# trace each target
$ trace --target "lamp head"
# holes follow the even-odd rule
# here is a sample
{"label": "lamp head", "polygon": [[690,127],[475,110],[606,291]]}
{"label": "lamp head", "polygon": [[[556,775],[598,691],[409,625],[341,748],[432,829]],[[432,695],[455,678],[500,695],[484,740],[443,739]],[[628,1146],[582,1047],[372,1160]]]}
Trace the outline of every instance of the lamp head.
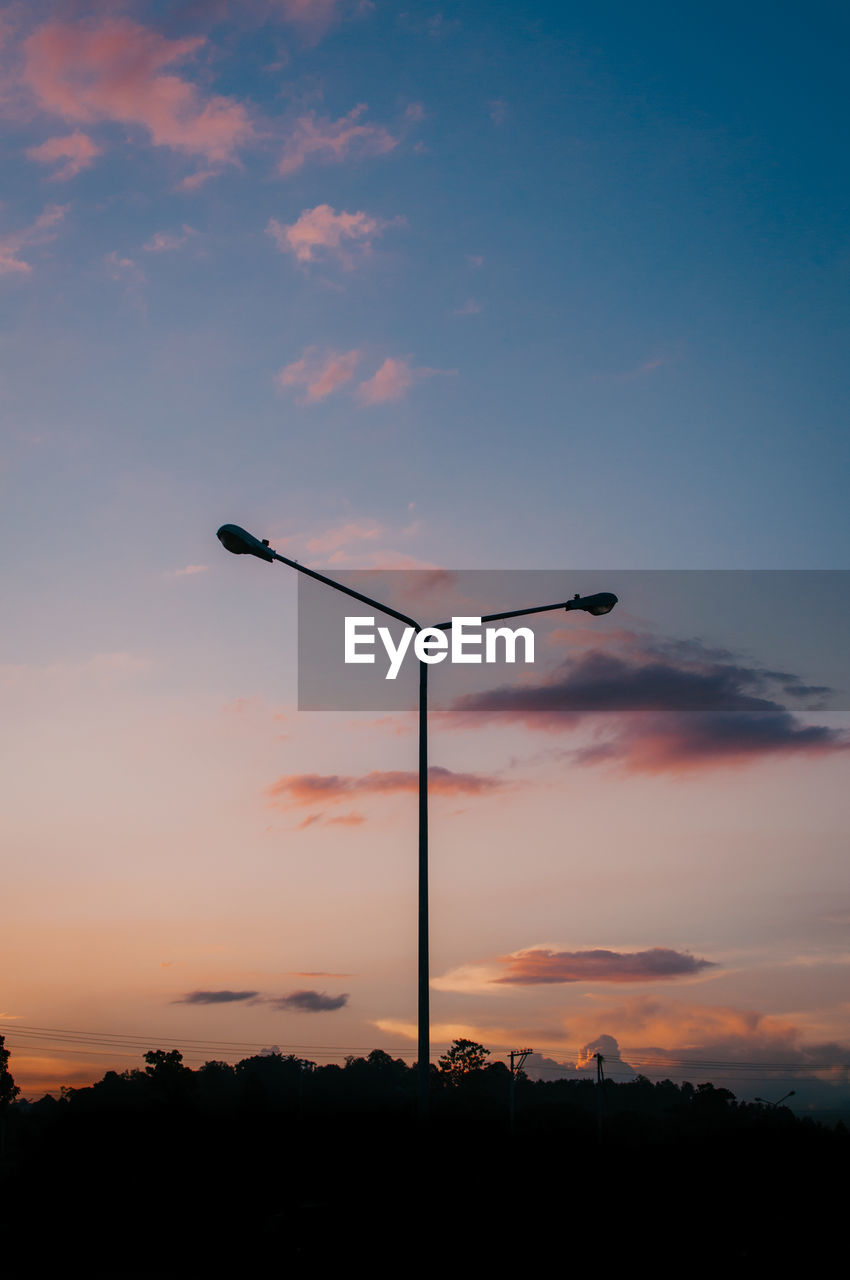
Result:
{"label": "lamp head", "polygon": [[224,547],[233,554],[251,554],[270,562],[274,561],[274,553],[270,550],[268,540],[259,540],[236,524],[225,524],[218,529],[217,536]]}
{"label": "lamp head", "polygon": [[609,613],[614,607],[618,601],[618,597],[612,593],[603,592],[584,597],[576,594],[574,598],[566,604],[565,610],[580,610],[585,611],[595,616],[599,616]]}

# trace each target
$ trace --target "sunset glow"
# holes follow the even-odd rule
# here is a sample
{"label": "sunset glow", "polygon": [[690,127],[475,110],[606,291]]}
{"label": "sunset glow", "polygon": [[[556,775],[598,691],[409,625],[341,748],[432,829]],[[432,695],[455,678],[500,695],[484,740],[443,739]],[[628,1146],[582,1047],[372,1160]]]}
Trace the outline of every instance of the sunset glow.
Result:
{"label": "sunset glow", "polygon": [[[5,577],[2,646],[4,874],[0,1022],[15,1078],[28,1098],[139,1065],[145,1048],[180,1048],[190,1066],[275,1047],[321,1063],[379,1047],[413,1062],[416,1049],[417,735],[413,710],[299,710],[297,571],[224,551],[215,530],[234,520],[291,559],[328,572],[414,570],[406,611],[426,622],[466,612],[471,593],[448,570],[557,570],[563,593],[616,592],[613,613],[552,612],[535,626],[534,665],[451,692],[446,663],[435,664],[430,746],[432,1056],[460,1036],[485,1042],[497,1057],[528,1043],[539,1078],[590,1072],[602,1040],[614,1074],[715,1080],[751,1097],[785,1070],[802,1112],[850,1106],[850,883],[848,877],[850,701],[846,644],[850,594],[838,574],[847,563],[847,291],[842,45],[744,10],[730,30],[709,11],[533,4],[448,6],[308,0],[186,6],[142,0],[94,5],[37,0],[0,9],[6,187],[0,206]],[[747,609],[747,582],[709,615],[707,570],[771,570],[770,621]],[[633,570],[682,570],[674,592],[664,578],[628,591]]]}

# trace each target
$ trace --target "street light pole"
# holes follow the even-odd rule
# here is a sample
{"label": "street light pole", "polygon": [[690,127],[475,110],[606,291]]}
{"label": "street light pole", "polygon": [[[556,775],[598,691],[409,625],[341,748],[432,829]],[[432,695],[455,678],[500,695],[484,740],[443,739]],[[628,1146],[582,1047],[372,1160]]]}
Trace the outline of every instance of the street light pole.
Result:
{"label": "street light pole", "polygon": [[420,1120],[424,1122],[429,1114],[430,1092],[430,985],[429,940],[428,832],[428,761],[427,716],[428,663],[419,662],[419,673],[418,752],[419,756],[418,799],[418,1068],[418,1109]]}
{"label": "street light pole", "polygon": [[[428,755],[427,722],[428,663],[419,661],[418,748],[418,1107],[421,1120],[426,1120],[429,1112],[430,1084],[430,1027],[428,883]],[[417,634],[424,629],[418,622],[396,610],[274,551],[267,540],[259,540],[237,525],[229,524],[220,526],[217,536],[225,548],[234,554],[250,554],[269,562],[279,561],[303,574],[323,583],[412,627]],[[485,623],[556,610],[581,610],[596,616],[608,614],[617,602],[617,597],[609,592],[585,597],[575,595],[570,601],[488,615],[480,620]],[[451,620],[437,625],[435,629],[448,630],[452,625]]]}

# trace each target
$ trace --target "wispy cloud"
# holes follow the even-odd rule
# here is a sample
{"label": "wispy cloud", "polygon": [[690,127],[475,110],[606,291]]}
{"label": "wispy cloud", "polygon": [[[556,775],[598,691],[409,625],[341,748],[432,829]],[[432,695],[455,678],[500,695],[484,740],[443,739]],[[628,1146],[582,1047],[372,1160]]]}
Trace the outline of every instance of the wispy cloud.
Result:
{"label": "wispy cloud", "polygon": [[358,518],[333,525],[326,529],[279,536],[274,539],[275,545],[296,558],[308,558],[313,562],[337,567],[344,566],[382,569],[428,569],[440,574],[440,582],[446,572],[399,549],[398,544],[417,536],[421,530],[417,521],[399,528],[392,528],[372,519]]}
{"label": "wispy cloud", "polygon": [[213,1005],[240,1002],[256,998],[260,994],[256,991],[206,990],[198,990],[189,993],[174,1002],[195,1005]]}
{"label": "wispy cloud", "polygon": [[472,315],[479,314],[482,310],[482,305],[474,298],[469,298],[464,304],[454,309],[453,314],[461,316],[466,315]]}
{"label": "wispy cloud", "polygon": [[361,102],[346,115],[335,120],[309,112],[296,119],[285,142],[278,166],[278,172],[285,177],[297,171],[309,160],[315,159],[327,163],[341,162],[347,159],[358,159],[385,154],[394,149],[398,142],[383,126],[361,122],[367,106]]}
{"label": "wispy cloud", "polygon": [[111,280],[122,285],[125,296],[132,305],[142,312],[146,310],[143,289],[147,279],[144,272],[134,259],[113,250],[104,256],[104,264]]}
{"label": "wispy cloud", "polygon": [[[360,776],[344,775],[295,774],[281,776],[267,788],[265,793],[272,803],[286,809],[319,803],[335,804],[354,795],[375,795],[382,796],[405,792],[415,792],[418,788],[418,771],[374,771]],[[457,772],[433,765],[428,772],[430,794],[450,796],[487,794],[502,789],[506,784],[498,777],[464,772]]]}
{"label": "wispy cloud", "polygon": [[191,236],[197,234],[191,226],[184,224],[180,233],[161,231],[156,232],[141,248],[146,252],[165,252],[174,251],[185,245]]}
{"label": "wispy cloud", "polygon": [[351,972],[327,971],[290,971],[292,976],[305,977],[319,977],[344,978],[353,976]]}
{"label": "wispy cloud", "polygon": [[176,185],[175,190],[188,193],[194,192],[199,189],[208,181],[220,175],[221,170],[216,168],[214,169],[206,169],[200,170],[186,176]]}
{"label": "wispy cloud", "polygon": [[275,377],[275,383],[280,390],[303,388],[305,393],[301,403],[310,404],[322,401],[353,378],[360,354],[356,348],[344,353],[322,351],[314,346],[306,349],[300,359],[284,367]]}
{"label": "wispy cloud", "polygon": [[620,371],[594,375],[593,380],[597,382],[628,382],[646,378],[674,362],[681,356],[682,343],[666,351],[655,354],[626,369]]}
{"label": "wispy cloud", "polygon": [[650,774],[675,773],[750,763],[762,759],[795,755],[822,756],[850,750],[850,737],[827,726],[805,725],[788,711],[777,710],[749,713],[669,713],[647,714],[620,719],[609,738],[575,752],[573,758],[577,764],[591,765],[609,762],[619,764],[629,772]]}
{"label": "wispy cloud", "polygon": [[338,0],[271,0],[272,9],[280,14],[282,18],[296,28],[304,40],[309,44],[316,43],[326,32],[338,16]]}
{"label": "wispy cloud", "polygon": [[[302,389],[304,393],[299,403],[306,405],[318,403],[351,381],[363,354],[358,348],[342,353],[317,347],[304,348],[300,358],[281,369],[274,377],[275,384],[280,391]],[[454,375],[457,371],[413,366],[409,357],[387,357],[373,375],[360,383],[354,392],[354,398],[362,406],[397,400],[403,397],[410,388],[423,379],[439,375]]]}
{"label": "wispy cloud", "polygon": [[371,405],[400,399],[416,383],[426,378],[438,375],[455,375],[457,370],[444,370],[426,367],[414,367],[411,363],[410,357],[388,357],[374,374],[358,386],[355,397],[361,405]]}
{"label": "wispy cloud", "polygon": [[386,221],[362,212],[336,212],[329,204],[322,204],[310,209],[305,209],[295,223],[288,225],[281,224],[277,219],[271,218],[266,229],[281,252],[292,253],[298,262],[312,262],[318,258],[335,256],[348,270],[355,264],[355,257],[351,250],[355,249],[361,254],[369,253],[373,239],[389,225]]}
{"label": "wispy cloud", "polygon": [[204,564],[190,564],[183,567],[169,572],[164,576],[175,578],[180,578],[199,575],[208,571],[208,566]]}
{"label": "wispy cloud", "polygon": [[54,20],[39,26],[26,42],[23,78],[44,110],[73,123],[112,121],[141,126],[155,144],[220,163],[233,160],[239,148],[253,137],[254,131],[246,106],[232,98],[203,94],[192,82],[176,74],[173,68],[191,58],[205,43],[204,37],[195,36],[170,39],[125,17],[110,17],[99,22]]}
{"label": "wispy cloud", "polygon": [[64,181],[72,178],[92,165],[96,157],[102,154],[102,149],[87,135],[78,130],[69,135],[50,138],[40,145],[29,148],[26,153],[29,159],[42,164],[59,164],[50,177],[51,181]]}
{"label": "wispy cloud", "polygon": [[32,224],[18,231],[0,236],[0,274],[29,274],[32,269],[30,263],[19,256],[22,250],[53,240],[57,233],[56,228],[63,219],[71,205],[48,205]]}
{"label": "wispy cloud", "polygon": [[320,534],[309,537],[306,542],[306,549],[312,553],[331,555],[344,548],[350,548],[353,544],[376,541],[384,532],[383,527],[376,521],[357,520],[329,529]]}

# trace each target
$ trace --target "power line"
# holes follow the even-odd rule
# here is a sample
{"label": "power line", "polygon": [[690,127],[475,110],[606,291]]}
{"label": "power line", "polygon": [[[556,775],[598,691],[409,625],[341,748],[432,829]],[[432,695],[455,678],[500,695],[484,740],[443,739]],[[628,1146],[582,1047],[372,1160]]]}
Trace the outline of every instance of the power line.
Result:
{"label": "power line", "polygon": [[[267,1042],[252,1041],[201,1040],[185,1037],[175,1037],[156,1034],[137,1035],[17,1025],[7,1027],[5,1034],[9,1042],[21,1040],[26,1048],[61,1048],[65,1052],[89,1052],[98,1056],[109,1056],[97,1050],[109,1050],[122,1056],[130,1056],[157,1047],[173,1046],[194,1054],[209,1052],[246,1051],[256,1054],[269,1047]],[[326,1057],[372,1051],[374,1046],[326,1045],[298,1045],[277,1046],[283,1054],[298,1051]],[[396,1048],[391,1051],[399,1056],[415,1056],[417,1050],[409,1048]]]}
{"label": "power line", "polygon": [[[65,1053],[78,1055],[131,1057],[156,1047],[175,1047],[197,1062],[197,1055],[244,1052],[257,1054],[270,1047],[263,1042],[185,1037],[156,1034],[123,1033],[0,1023],[9,1043],[20,1042],[21,1047],[43,1052],[60,1049]],[[725,1077],[742,1079],[782,1071],[794,1074],[850,1070],[850,1062],[778,1062],[738,1059],[697,1058],[649,1055],[644,1052],[623,1048],[621,1058],[607,1060],[608,1071],[618,1074],[643,1068],[678,1077],[683,1070],[690,1073],[713,1072],[722,1073]],[[374,1046],[289,1044],[278,1046],[281,1053],[307,1053],[320,1058],[371,1052]],[[593,1064],[580,1069],[566,1062],[531,1064],[535,1072],[554,1073],[568,1068],[593,1074]],[[398,1057],[415,1058],[418,1050],[408,1047],[387,1050]],[[579,1059],[581,1051],[561,1046],[553,1051],[567,1058]],[[494,1056],[501,1059],[510,1058],[510,1052],[496,1052]]]}

